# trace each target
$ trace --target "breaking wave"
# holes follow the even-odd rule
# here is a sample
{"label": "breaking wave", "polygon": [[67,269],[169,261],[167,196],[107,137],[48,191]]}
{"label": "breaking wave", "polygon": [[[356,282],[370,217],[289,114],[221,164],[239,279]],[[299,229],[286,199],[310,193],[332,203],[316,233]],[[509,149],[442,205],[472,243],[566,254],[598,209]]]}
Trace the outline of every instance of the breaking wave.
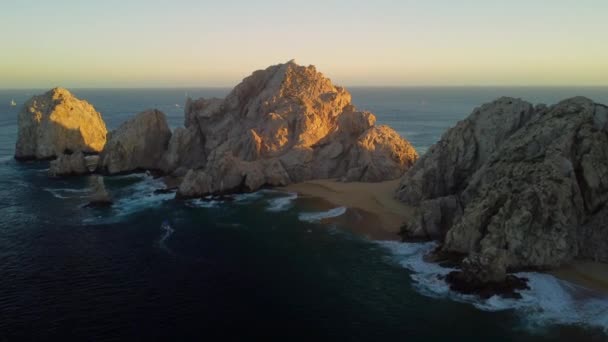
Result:
{"label": "breaking wave", "polygon": [[309,222],[317,222],[325,219],[337,217],[343,215],[347,211],[347,207],[339,207],[326,211],[320,212],[316,212],[300,213],[298,216],[299,220]]}
{"label": "breaking wave", "polygon": [[[111,194],[115,200],[111,208],[113,214],[107,220],[112,221],[116,221],[122,218],[141,211],[157,207],[168,201],[175,199],[175,193],[165,193],[155,194],[155,189],[164,188],[164,182],[160,179],[155,179],[151,176],[146,175],[141,177],[141,181],[137,182]],[[98,222],[100,218],[88,218],[83,222]]]}
{"label": "breaking wave", "polygon": [[293,204],[293,201],[297,199],[298,197],[297,193],[287,193],[286,192],[287,196],[279,197],[268,200],[269,206],[265,210],[272,212],[277,212],[284,211],[290,209]]}
{"label": "breaking wave", "polygon": [[60,199],[81,198],[85,198],[89,191],[88,189],[81,189],[61,188],[43,188],[43,190],[50,193],[56,198]]}
{"label": "breaking wave", "polygon": [[460,294],[450,290],[448,284],[441,278],[454,270],[424,261],[423,256],[436,247],[436,243],[404,243],[392,241],[383,241],[378,243],[391,252],[392,259],[412,272],[411,276],[415,290],[424,295],[437,298],[449,298],[453,300],[470,304],[481,310],[488,311],[494,311],[513,310],[521,316],[524,327],[532,329],[541,329],[550,325],[564,324],[594,327],[599,327],[608,333],[608,298],[592,291],[559,279],[549,274],[525,272],[517,273],[518,276],[528,278],[529,290],[521,291],[522,299],[507,299],[496,296],[484,300],[476,296]]}
{"label": "breaking wave", "polygon": [[220,205],[225,202],[219,200],[199,199],[193,199],[195,200],[190,200],[186,202],[186,205],[193,208],[214,208],[220,206]]}

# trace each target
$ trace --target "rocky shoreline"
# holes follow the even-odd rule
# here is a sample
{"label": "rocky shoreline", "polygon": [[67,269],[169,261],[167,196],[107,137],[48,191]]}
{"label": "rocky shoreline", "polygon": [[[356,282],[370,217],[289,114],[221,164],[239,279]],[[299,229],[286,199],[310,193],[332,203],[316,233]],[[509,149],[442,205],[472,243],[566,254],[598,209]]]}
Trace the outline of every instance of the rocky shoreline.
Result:
{"label": "rocky shoreline", "polygon": [[[413,212],[404,220],[401,234],[407,241],[438,240],[441,247],[429,258],[448,261],[460,269],[446,278],[454,290],[486,297],[496,294],[517,298],[517,290],[525,289],[525,280],[515,278],[509,273],[528,269],[551,270],[579,259],[608,262],[608,107],[580,97],[569,99],[552,106],[536,105],[517,99],[505,97],[479,107],[468,117],[446,132],[420,159],[412,145],[388,126],[376,126],[374,114],[356,109],[347,90],[334,85],[312,66],[304,67],[292,61],[256,71],[235,87],[225,99],[187,99],[184,112],[184,126],[171,131],[163,113],[154,109],[146,110],[129,119],[112,132],[107,131],[101,115],[94,107],[60,87],[26,101],[19,115],[19,133],[15,151],[16,160],[50,160],[49,176],[58,177],[88,174],[111,175],[148,171],[167,178],[172,185],[158,192],[177,189],[176,198],[191,198],[253,191],[265,187],[281,187],[316,180],[336,179],[341,182],[373,182],[400,181],[393,195]],[[90,205],[111,205],[111,199],[103,186],[103,177],[98,177],[96,196]]]}

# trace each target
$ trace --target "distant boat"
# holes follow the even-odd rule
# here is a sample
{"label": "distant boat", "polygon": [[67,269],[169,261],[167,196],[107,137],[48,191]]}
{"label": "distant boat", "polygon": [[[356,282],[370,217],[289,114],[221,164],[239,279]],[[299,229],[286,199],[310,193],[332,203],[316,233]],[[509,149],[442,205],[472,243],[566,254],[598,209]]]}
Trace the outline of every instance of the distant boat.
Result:
{"label": "distant boat", "polygon": [[15,101],[14,100],[13,98],[10,103],[11,106],[16,106],[17,105]]}

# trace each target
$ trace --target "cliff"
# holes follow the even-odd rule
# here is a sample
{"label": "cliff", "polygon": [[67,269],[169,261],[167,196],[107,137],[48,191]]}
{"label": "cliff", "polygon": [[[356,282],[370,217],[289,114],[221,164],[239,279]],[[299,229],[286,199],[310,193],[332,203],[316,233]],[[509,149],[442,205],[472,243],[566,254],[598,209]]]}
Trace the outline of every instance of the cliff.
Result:
{"label": "cliff", "polygon": [[502,98],[475,110],[470,116],[445,133],[441,138],[402,179],[396,196],[401,200],[418,207],[417,219],[405,226],[402,234],[407,238],[439,239],[443,244],[437,256],[462,255],[463,277],[467,282],[486,283],[505,281],[507,271],[553,268],[577,258],[589,258],[608,263],[608,148],[608,108],[581,97],[568,99],[550,107],[540,105],[535,107],[518,99]]}

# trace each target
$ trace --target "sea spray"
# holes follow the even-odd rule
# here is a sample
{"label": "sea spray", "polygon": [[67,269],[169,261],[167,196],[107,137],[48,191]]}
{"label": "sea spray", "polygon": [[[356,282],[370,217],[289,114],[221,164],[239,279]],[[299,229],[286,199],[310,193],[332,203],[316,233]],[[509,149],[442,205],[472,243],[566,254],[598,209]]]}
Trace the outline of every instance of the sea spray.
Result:
{"label": "sea spray", "polygon": [[549,274],[528,272],[516,273],[517,276],[529,279],[529,290],[521,291],[522,299],[510,299],[494,296],[485,300],[473,295],[464,295],[450,290],[449,286],[442,278],[453,270],[424,260],[424,255],[433,250],[438,245],[434,242],[424,243],[405,243],[392,241],[377,242],[391,253],[391,260],[412,272],[411,276],[414,289],[423,295],[435,298],[448,298],[459,302],[468,303],[481,310],[490,311],[514,310],[521,316],[524,327],[534,330],[557,324],[570,324],[601,328],[608,333],[608,298],[590,290],[559,279]]}
{"label": "sea spray", "polygon": [[297,193],[285,193],[288,195],[275,198],[268,200],[269,206],[265,210],[272,212],[278,212],[288,210],[292,206],[294,199],[295,201],[298,197]]}
{"label": "sea spray", "polygon": [[347,209],[346,207],[337,207],[327,211],[319,212],[305,212],[298,215],[299,220],[309,222],[317,222],[322,220],[331,218],[338,217],[346,213]]}
{"label": "sea spray", "polygon": [[169,237],[174,233],[174,229],[171,226],[167,221],[166,221],[162,223],[161,228],[165,231],[161,238],[160,237],[159,244],[160,248],[164,250],[170,254],[172,254],[171,250],[166,246],[166,242]]}
{"label": "sea spray", "polygon": [[141,178],[141,180],[131,184],[117,191],[112,192],[113,197],[116,199],[111,208],[112,214],[102,220],[97,217],[84,218],[83,222],[88,223],[108,223],[120,221],[126,217],[144,210],[160,206],[165,202],[173,200],[176,194],[172,193],[155,193],[156,190],[165,186],[161,179],[156,179],[148,175],[143,176],[138,176],[134,179]]}

